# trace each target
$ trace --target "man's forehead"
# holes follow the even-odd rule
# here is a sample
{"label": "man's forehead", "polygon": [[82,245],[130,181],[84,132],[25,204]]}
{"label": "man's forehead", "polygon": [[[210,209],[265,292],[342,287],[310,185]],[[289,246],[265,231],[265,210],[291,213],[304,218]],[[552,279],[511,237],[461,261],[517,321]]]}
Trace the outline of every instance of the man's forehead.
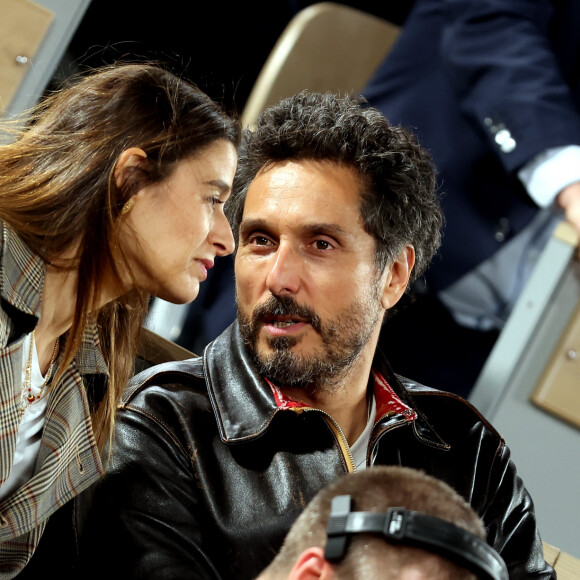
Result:
{"label": "man's forehead", "polygon": [[311,212],[313,218],[322,212],[330,216],[334,214],[338,217],[341,213],[355,211],[355,215],[359,215],[361,184],[357,172],[354,168],[329,161],[289,160],[269,165],[261,170],[250,184],[244,205],[244,219],[250,215],[255,219],[256,213],[273,212],[295,213],[302,216],[306,212]]}

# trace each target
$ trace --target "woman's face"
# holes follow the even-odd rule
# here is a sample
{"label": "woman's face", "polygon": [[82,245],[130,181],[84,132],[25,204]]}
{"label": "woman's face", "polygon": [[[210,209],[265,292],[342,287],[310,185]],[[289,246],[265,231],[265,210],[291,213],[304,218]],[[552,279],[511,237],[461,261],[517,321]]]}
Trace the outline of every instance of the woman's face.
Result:
{"label": "woman's face", "polygon": [[[145,186],[134,195],[131,207],[124,219],[119,235],[119,244],[127,257],[133,272],[137,287],[172,303],[189,303],[197,297],[200,283],[204,281],[217,256],[226,256],[234,251],[234,238],[224,213],[224,203],[229,198],[237,162],[237,155],[234,146],[226,140],[218,140],[203,149],[194,156],[178,162],[173,172],[162,182]],[[125,280],[129,288],[131,280]]]}

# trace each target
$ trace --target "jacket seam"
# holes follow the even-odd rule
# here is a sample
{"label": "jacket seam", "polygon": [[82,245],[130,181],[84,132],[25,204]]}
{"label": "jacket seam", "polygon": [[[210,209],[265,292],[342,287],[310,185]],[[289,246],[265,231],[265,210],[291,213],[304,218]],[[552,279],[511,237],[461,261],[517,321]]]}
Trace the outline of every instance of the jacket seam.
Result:
{"label": "jacket seam", "polygon": [[[419,433],[417,428],[418,420],[413,421],[413,430],[417,438],[426,444],[436,448],[449,451],[451,447],[439,434],[421,410],[417,409],[416,405],[412,405],[414,410],[420,418],[420,421],[427,425],[431,433],[435,434],[439,440],[439,442],[433,440],[429,438],[426,438]],[[423,394],[427,395],[431,393],[411,393],[406,389],[401,380],[401,385],[407,392],[412,399],[417,394],[423,395]]]}
{"label": "jacket seam", "polygon": [[142,409],[142,408],[131,405],[126,405],[124,409],[132,411],[142,416],[147,418],[161,429],[172,441],[181,451],[184,455],[184,456],[188,457],[187,451],[179,439],[175,436],[170,428],[164,422],[159,420],[157,416],[150,413]]}
{"label": "jacket seam", "polygon": [[437,432],[421,412],[422,417],[433,433],[435,433],[440,439],[443,443],[439,443],[430,439],[424,437],[418,432],[417,425],[417,421],[413,421],[413,425],[412,425],[415,436],[425,444],[432,447],[445,451],[451,451],[451,445],[447,443],[441,438]]}
{"label": "jacket seam", "polygon": [[444,391],[433,391],[435,392],[426,391],[422,392],[411,393],[412,397],[421,396],[434,396],[454,399],[473,412],[484,425],[492,432],[497,435],[503,440],[500,435],[496,430],[480,412],[478,409],[466,400],[456,394]]}
{"label": "jacket seam", "polygon": [[483,505],[489,505],[488,500],[490,493],[490,489],[491,485],[492,475],[495,471],[497,463],[500,459],[501,452],[505,447],[505,443],[503,439],[500,439],[499,443],[495,450],[494,457],[491,464],[491,468],[487,480],[485,495],[483,499],[484,503]]}
{"label": "jacket seam", "polygon": [[203,379],[203,378],[188,372],[174,369],[166,371],[159,371],[148,376],[138,383],[129,387],[124,395],[123,399],[119,403],[118,408],[124,408],[130,405],[130,401],[142,391],[145,387],[153,385],[158,386],[172,384],[177,384],[190,386],[190,381],[183,382],[175,381],[168,381],[158,380],[161,378],[173,376],[177,378],[181,378],[185,377],[190,378]]}
{"label": "jacket seam", "polygon": [[225,443],[229,443],[230,441],[226,436],[226,432],[223,419],[219,408],[215,401],[215,392],[211,375],[208,371],[209,366],[208,355],[207,353],[208,349],[205,349],[203,355],[203,368],[204,378],[206,382],[208,392],[208,396],[218,428],[220,439]]}

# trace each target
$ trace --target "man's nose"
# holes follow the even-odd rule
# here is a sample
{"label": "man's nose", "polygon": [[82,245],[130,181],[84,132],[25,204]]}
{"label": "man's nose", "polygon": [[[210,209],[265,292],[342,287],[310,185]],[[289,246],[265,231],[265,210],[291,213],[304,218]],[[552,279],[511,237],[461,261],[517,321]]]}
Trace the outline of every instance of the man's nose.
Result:
{"label": "man's nose", "polygon": [[300,289],[303,264],[301,258],[290,246],[284,245],[280,245],[274,257],[274,262],[267,276],[266,283],[267,287],[273,295],[296,294]]}

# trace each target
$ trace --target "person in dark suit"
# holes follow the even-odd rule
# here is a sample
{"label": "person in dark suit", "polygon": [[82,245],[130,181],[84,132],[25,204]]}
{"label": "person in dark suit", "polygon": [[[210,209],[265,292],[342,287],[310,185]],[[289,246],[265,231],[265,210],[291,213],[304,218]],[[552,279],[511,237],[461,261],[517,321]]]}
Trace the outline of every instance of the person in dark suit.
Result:
{"label": "person in dark suit", "polygon": [[580,229],[580,3],[570,0],[416,0],[399,40],[364,91],[370,104],[380,109],[391,121],[415,130],[423,146],[430,150],[438,169],[441,199],[446,221],[440,255],[416,286],[408,308],[402,308],[385,326],[380,340],[396,371],[442,389],[467,396],[501,329],[560,213]]}

